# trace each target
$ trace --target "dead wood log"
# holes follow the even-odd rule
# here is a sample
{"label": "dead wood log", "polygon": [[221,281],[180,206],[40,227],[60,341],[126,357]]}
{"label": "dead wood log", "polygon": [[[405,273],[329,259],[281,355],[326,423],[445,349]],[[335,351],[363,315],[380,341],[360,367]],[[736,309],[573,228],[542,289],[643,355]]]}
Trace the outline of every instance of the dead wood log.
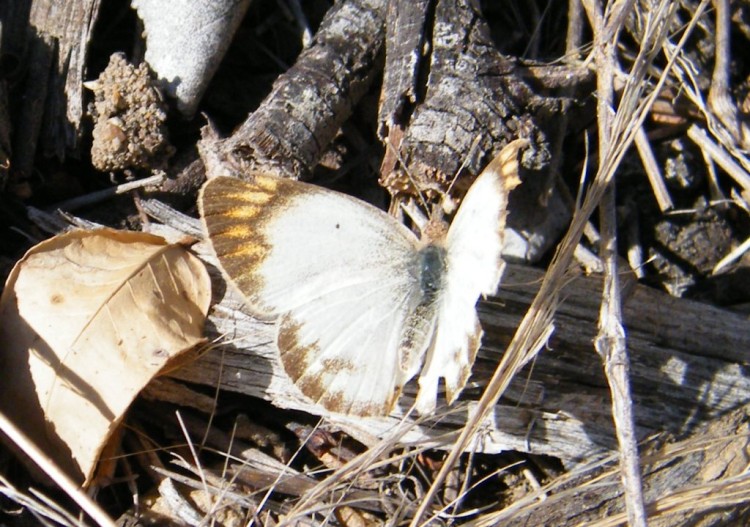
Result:
{"label": "dead wood log", "polygon": [[[671,432],[676,438],[686,437],[705,424],[750,402],[750,380],[746,373],[750,328],[742,316],[705,304],[672,297],[639,284],[629,278],[623,282],[623,306],[628,341],[637,427],[641,438],[660,432]],[[427,419],[401,418],[399,414],[383,419],[355,419],[329,413],[305,400],[283,371],[275,344],[275,326],[252,318],[242,311],[242,299],[226,285],[217,269],[213,267],[215,307],[208,321],[207,336],[218,344],[195,362],[173,373],[176,378],[270,400],[279,407],[297,409],[326,417],[329,426],[340,429],[367,444],[401,429],[401,442],[449,445],[451,434],[464,423],[473,401],[477,399],[539,286],[543,272],[532,268],[510,265],[496,296],[480,303],[479,312],[486,335],[471,377],[459,403],[449,412],[439,412]],[[512,450],[555,456],[572,465],[616,452],[607,385],[600,362],[592,346],[601,296],[601,280],[597,277],[578,277],[569,282],[561,296],[564,300],[555,317],[556,328],[548,347],[506,392],[475,447],[485,452]],[[155,207],[153,202],[144,202],[145,211],[172,227],[151,226],[154,232],[178,240],[188,226],[193,234],[200,231],[196,221]],[[416,387],[408,384],[398,410],[401,414],[411,406]],[[215,265],[214,256],[204,241],[194,248],[209,265]]]}
{"label": "dead wood log", "polygon": [[[538,169],[546,163],[549,155],[543,133],[536,124],[532,110],[549,112],[556,105],[536,96],[516,72],[515,62],[497,52],[480,11],[472,2],[439,2],[434,0],[419,2],[387,2],[391,19],[386,26],[386,1],[360,0],[337,3],[325,16],[312,44],[302,52],[293,66],[276,80],[272,91],[253,114],[227,139],[221,140],[207,133],[200,147],[209,174],[230,171],[241,178],[258,169],[268,170],[287,177],[307,177],[378,71],[385,32],[388,48],[380,106],[379,136],[401,151],[408,172],[414,175],[422,193],[435,186],[430,183],[438,180],[443,187],[455,175],[469,153],[475,157],[467,161],[466,171],[474,175],[506,144],[520,135],[531,139],[535,147],[524,154],[525,167]],[[387,154],[381,170],[387,187],[395,194],[399,184],[391,187],[391,178],[403,180],[403,169],[397,169],[398,158]]]}

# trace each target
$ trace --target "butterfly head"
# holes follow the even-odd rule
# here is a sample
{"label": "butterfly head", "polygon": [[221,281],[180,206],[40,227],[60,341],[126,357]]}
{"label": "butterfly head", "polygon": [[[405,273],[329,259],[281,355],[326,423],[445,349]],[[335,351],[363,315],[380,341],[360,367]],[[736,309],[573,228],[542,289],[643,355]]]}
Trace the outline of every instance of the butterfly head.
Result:
{"label": "butterfly head", "polygon": [[422,234],[421,239],[424,244],[434,244],[441,245],[448,233],[449,226],[441,214],[437,214],[433,213],[422,230]]}

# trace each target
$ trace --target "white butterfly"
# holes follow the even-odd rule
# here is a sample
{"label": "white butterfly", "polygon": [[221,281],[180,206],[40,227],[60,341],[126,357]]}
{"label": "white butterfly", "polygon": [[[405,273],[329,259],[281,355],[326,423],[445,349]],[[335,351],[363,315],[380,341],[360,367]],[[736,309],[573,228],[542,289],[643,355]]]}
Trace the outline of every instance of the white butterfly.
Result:
{"label": "white butterfly", "polygon": [[469,189],[449,229],[441,219],[430,219],[420,238],[388,214],[357,199],[310,184],[258,174],[250,183],[222,176],[205,183],[198,201],[204,224],[225,275],[244,296],[253,315],[266,319],[277,318],[277,342],[283,366],[302,393],[331,411],[366,416],[391,413],[404,385],[421,369],[416,407],[423,416],[435,410],[439,379],[445,378],[446,399],[451,404],[465,385],[483,333],[474,307],[480,295],[494,294],[505,266],[501,258],[508,194],[519,182],[517,157],[526,140],[511,143],[492,161]]}

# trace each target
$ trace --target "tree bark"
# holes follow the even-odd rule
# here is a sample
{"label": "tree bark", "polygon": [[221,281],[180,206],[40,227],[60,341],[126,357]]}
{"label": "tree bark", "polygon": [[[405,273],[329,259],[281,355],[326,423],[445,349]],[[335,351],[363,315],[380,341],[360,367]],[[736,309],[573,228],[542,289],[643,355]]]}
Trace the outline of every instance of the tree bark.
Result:
{"label": "tree bark", "polygon": [[390,146],[381,166],[381,182],[393,196],[444,193],[461,168],[474,177],[509,142],[520,137],[528,138],[533,146],[524,153],[523,165],[536,170],[548,162],[547,142],[530,109],[539,99],[516,73],[515,63],[499,52],[491,39],[489,29],[476,3],[469,0],[454,1],[436,0],[417,2],[393,0],[389,4],[392,22],[387,25],[386,64],[379,118],[379,136]]}

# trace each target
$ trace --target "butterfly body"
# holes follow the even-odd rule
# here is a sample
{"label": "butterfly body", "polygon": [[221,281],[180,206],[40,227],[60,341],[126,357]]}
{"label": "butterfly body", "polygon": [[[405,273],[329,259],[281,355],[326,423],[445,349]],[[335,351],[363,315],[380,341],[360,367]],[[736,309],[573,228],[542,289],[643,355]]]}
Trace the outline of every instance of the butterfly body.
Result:
{"label": "butterfly body", "polygon": [[507,194],[518,181],[500,174],[502,168],[516,163],[518,144],[490,172],[479,177],[461,205],[450,228],[440,221],[430,220],[420,239],[398,221],[377,208],[350,197],[309,184],[259,174],[250,183],[222,176],[209,181],[200,192],[199,209],[224,274],[242,292],[253,315],[277,321],[277,343],[283,368],[302,393],[331,411],[359,415],[383,415],[392,412],[404,384],[421,370],[416,407],[422,413],[433,411],[440,377],[444,378],[448,402],[456,398],[468,378],[482,335],[475,308],[478,296],[495,292],[503,268],[501,252]]}

